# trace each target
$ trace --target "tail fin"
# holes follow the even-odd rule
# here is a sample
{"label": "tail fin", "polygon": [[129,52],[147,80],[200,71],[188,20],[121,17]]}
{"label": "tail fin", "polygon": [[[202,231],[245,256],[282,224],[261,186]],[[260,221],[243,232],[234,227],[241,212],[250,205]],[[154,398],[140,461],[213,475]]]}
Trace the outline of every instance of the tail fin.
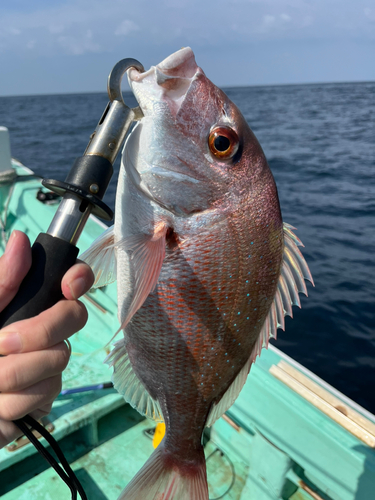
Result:
{"label": "tail fin", "polygon": [[206,468],[203,447],[199,450],[196,463],[195,465],[174,463],[173,457],[165,453],[162,442],[138,473],[136,475],[121,494],[118,500],[209,500],[206,472]]}

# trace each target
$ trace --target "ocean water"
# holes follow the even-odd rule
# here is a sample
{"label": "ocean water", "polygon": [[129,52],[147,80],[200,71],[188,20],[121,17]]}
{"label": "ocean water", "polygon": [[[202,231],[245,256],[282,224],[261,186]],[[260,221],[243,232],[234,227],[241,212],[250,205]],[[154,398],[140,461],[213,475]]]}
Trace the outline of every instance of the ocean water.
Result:
{"label": "ocean water", "polygon": [[[225,89],[230,98],[238,105],[263,147],[277,184],[284,221],[298,228],[297,234],[306,246],[303,251],[315,281],[315,288],[308,284],[309,298],[302,297],[302,309],[294,308],[294,319],[287,318],[285,332],[279,330],[279,337],[275,345],[364,407],[375,414],[375,112],[375,82],[234,88]],[[82,155],[107,102],[106,93],[95,94],[0,97],[0,124],[10,128],[12,155],[44,177],[63,179],[77,157]],[[119,163],[117,159],[113,179],[104,200],[113,208]],[[125,100],[131,107],[136,104],[132,95],[124,93]]]}

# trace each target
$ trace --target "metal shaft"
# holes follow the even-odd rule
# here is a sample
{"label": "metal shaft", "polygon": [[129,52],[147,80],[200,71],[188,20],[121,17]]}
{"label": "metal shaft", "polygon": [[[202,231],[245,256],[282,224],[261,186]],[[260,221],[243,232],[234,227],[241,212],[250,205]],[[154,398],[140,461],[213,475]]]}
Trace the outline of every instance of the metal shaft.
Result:
{"label": "metal shaft", "polygon": [[[91,157],[90,162],[85,162],[84,175],[81,175],[73,168],[66,180],[71,185],[60,183],[59,190],[65,190],[65,194],[49,227],[47,233],[64,240],[75,245],[95,204],[91,195],[100,192],[104,194],[110,178],[105,179],[104,186],[93,183],[89,186],[84,185],[91,177],[87,166],[95,163],[95,157],[102,157],[113,165],[133,121],[143,116],[139,108],[131,109],[124,103],[121,91],[121,83],[123,76],[128,69],[134,67],[141,72],[145,69],[137,60],[128,58],[120,61],[115,65],[108,79],[108,92],[110,100],[94,132],[91,137],[83,157]],[[52,189],[56,189],[56,181],[54,185],[44,184]],[[85,189],[89,196],[85,195]]]}
{"label": "metal shaft", "polygon": [[67,193],[62,200],[54,217],[47,231],[48,234],[64,240],[74,245],[76,244],[87,220],[90,214],[92,207],[84,200],[70,193]]}

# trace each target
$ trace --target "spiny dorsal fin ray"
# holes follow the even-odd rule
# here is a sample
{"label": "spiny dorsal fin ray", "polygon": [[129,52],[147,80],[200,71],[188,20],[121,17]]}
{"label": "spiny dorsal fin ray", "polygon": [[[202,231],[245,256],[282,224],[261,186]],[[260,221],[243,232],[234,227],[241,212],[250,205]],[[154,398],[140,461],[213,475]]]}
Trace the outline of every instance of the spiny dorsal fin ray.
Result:
{"label": "spiny dorsal fin ray", "polygon": [[314,287],[314,283],[310,271],[306,262],[298,247],[304,245],[302,243],[292,231],[294,227],[284,222],[284,251],[282,268],[278,283],[276,294],[268,315],[264,324],[257,342],[254,348],[252,355],[255,353],[254,359],[260,354],[263,347],[268,347],[269,339],[276,338],[277,328],[285,328],[284,316],[288,315],[292,317],[292,306],[297,305],[301,308],[298,292],[303,292],[307,297],[307,291],[304,279],[309,280]]}
{"label": "spiny dorsal fin ray", "polygon": [[294,227],[284,223],[283,227],[284,231],[284,249],[282,269],[275,296],[257,341],[249,359],[239,373],[219,402],[213,405],[205,425],[210,426],[227,411],[237,398],[246,380],[252,364],[260,353],[263,347],[268,348],[270,338],[276,338],[277,328],[285,329],[285,322],[284,318],[287,314],[292,317],[292,305],[300,305],[298,294],[299,291],[307,294],[304,278],[308,280],[314,285],[310,271],[304,258],[298,248],[302,243],[292,231]]}

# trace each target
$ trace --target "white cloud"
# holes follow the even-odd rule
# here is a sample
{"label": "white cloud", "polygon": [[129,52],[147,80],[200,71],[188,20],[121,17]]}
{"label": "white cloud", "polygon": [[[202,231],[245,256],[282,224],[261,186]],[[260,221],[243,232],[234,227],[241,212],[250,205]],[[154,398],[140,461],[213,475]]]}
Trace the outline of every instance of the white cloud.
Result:
{"label": "white cloud", "polygon": [[12,35],[17,35],[21,34],[21,32],[18,28],[10,27],[9,29],[8,27],[8,32]]}
{"label": "white cloud", "polygon": [[131,20],[126,19],[117,27],[114,33],[115,35],[120,36],[124,36],[128,35],[133,32],[139,30],[139,26]]}
{"label": "white cloud", "polygon": [[120,46],[122,36],[126,38],[127,48],[148,46],[150,52],[158,51],[166,56],[170,50],[188,44],[193,47],[218,48],[230,45],[234,47],[262,40],[296,40],[353,39],[374,39],[374,30],[371,21],[375,20],[375,10],[369,7],[369,0],[313,0],[231,0],[215,0],[215,7],[207,0],[185,0],[181,3],[174,0],[139,0],[135,1],[111,0],[111,8],[101,0],[67,0],[55,2],[40,0],[34,11],[31,6],[27,11],[17,10],[12,0],[2,0],[0,4],[0,38],[3,46],[11,53],[22,53],[25,49],[25,40],[35,40],[34,50],[41,55],[55,55],[64,54],[81,55],[86,53],[111,52]]}
{"label": "white cloud", "polygon": [[[125,57],[136,57],[147,67],[160,61],[182,46],[191,46],[196,54],[198,63],[218,85],[233,84],[337,80],[374,79],[373,51],[375,14],[373,0],[236,0],[168,0],[111,0],[110,4],[101,0],[40,0],[36,2],[0,0],[0,55],[2,68],[12,67],[12,71],[0,72],[0,93],[51,92],[51,77],[55,79],[54,91],[103,90],[103,75],[107,75],[114,63]],[[23,84],[25,67],[30,67],[29,78]],[[314,63],[321,71],[315,71]],[[54,68],[52,77],[49,71]]]}
{"label": "white cloud", "polygon": [[303,16],[301,22],[301,26],[302,28],[307,27],[313,25],[314,21],[314,18],[315,17],[311,16],[306,15],[308,16]]}
{"label": "white cloud", "polygon": [[58,37],[58,42],[61,47],[64,48],[65,53],[75,55],[81,55],[89,52],[96,53],[102,52],[102,48],[93,38],[93,34],[91,30],[87,30],[85,34],[81,34],[74,36],[62,36]]}
{"label": "white cloud", "polygon": [[365,16],[371,21],[375,21],[375,9],[365,8],[364,11]]}
{"label": "white cloud", "polygon": [[291,16],[287,15],[289,14],[282,13],[280,16],[280,18],[284,21],[288,22],[291,21]]}
{"label": "white cloud", "polygon": [[64,25],[60,24],[51,24],[48,28],[49,32],[52,34],[59,34],[63,32],[65,28]]}
{"label": "white cloud", "polygon": [[[258,32],[266,35],[272,33],[272,37],[278,37],[282,33],[286,34],[290,29],[289,25],[292,21],[292,17],[284,12],[280,14],[275,15],[267,14],[263,17],[262,22],[257,29]],[[299,28],[298,24],[302,22],[297,20],[293,25],[293,29],[298,30]]]}
{"label": "white cloud", "polygon": [[273,25],[274,24],[276,20],[275,16],[271,15],[265,15],[263,19],[263,23],[267,26]]}

